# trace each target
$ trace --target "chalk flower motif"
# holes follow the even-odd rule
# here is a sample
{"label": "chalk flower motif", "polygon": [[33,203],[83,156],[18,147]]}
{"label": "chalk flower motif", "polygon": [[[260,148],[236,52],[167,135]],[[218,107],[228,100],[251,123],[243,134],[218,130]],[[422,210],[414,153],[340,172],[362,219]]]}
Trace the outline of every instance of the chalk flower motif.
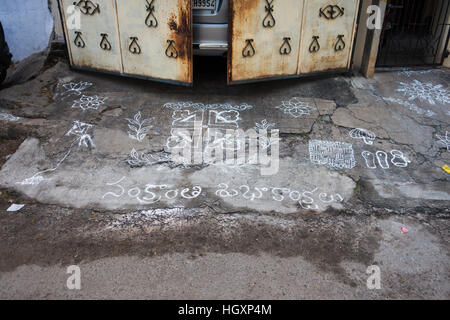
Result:
{"label": "chalk flower motif", "polygon": [[308,115],[312,112],[311,111],[310,105],[306,102],[304,102],[295,97],[288,101],[282,101],[282,105],[276,107],[276,108],[281,110],[286,114],[288,114],[294,117],[294,118],[298,118],[304,115]]}
{"label": "chalk flower motif", "polygon": [[450,138],[449,133],[450,132],[446,131],[445,137],[444,137],[440,135],[436,135],[439,140],[440,140],[439,143],[444,145],[447,149],[447,151],[450,151]]}
{"label": "chalk flower motif", "polygon": [[63,85],[63,86],[66,90],[67,91],[63,93],[65,94],[72,94],[81,95],[84,90],[89,87],[93,85],[91,84],[93,83],[80,81],[79,83],[72,82],[64,84]]}
{"label": "chalk flower motif", "polygon": [[395,91],[402,92],[406,96],[408,96],[409,101],[417,100],[428,101],[429,104],[434,105],[437,103],[448,104],[450,103],[450,96],[447,90],[441,85],[435,85],[432,83],[423,83],[417,80],[412,81],[414,82],[407,83],[401,82],[400,85],[402,86]]}
{"label": "chalk flower motif", "polygon": [[141,142],[144,140],[147,135],[147,132],[154,126],[149,125],[153,120],[155,118],[146,119],[142,119],[142,115],[140,111],[134,116],[134,118],[133,119],[125,118],[128,123],[128,128],[131,130],[128,133],[130,138],[138,141]]}
{"label": "chalk flower motif", "polygon": [[266,135],[261,135],[261,131],[267,131],[275,127],[275,123],[270,123],[265,119],[260,122],[262,123],[255,123],[255,130],[259,135],[259,140],[260,144],[263,149],[267,149],[274,144],[279,143],[280,139],[281,138],[272,137],[270,133],[267,137]]}
{"label": "chalk flower motif", "polygon": [[88,110],[86,109],[91,109],[98,110],[99,107],[105,103],[105,101],[109,98],[105,97],[101,98],[97,96],[88,96],[84,95],[79,99],[74,101],[72,108],[80,108],[84,111]]}
{"label": "chalk flower motif", "polygon": [[166,163],[171,161],[171,155],[167,153],[162,152],[156,155],[142,153],[140,154],[133,148],[130,154],[129,159],[125,161],[132,167],[138,167],[149,166],[157,164]]}
{"label": "chalk flower motif", "polygon": [[275,127],[275,123],[270,123],[266,120],[268,119],[265,119],[260,122],[262,123],[255,123],[255,128],[258,133],[258,130],[267,130],[272,128]]}

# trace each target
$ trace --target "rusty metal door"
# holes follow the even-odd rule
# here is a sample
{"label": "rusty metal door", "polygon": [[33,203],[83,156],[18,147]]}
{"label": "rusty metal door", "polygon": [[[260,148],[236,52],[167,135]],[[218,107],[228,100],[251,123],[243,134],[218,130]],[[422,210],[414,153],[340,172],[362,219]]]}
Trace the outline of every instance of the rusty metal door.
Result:
{"label": "rusty metal door", "polygon": [[307,74],[333,70],[349,69],[356,27],[359,0],[335,0],[331,1],[321,0],[230,0],[229,52],[228,59],[228,84],[278,78],[295,77]]}
{"label": "rusty metal door", "polygon": [[330,1],[318,0],[306,0],[304,14],[304,26],[302,30],[302,37],[300,49],[299,68],[299,73],[302,74],[324,71],[346,69],[350,68],[351,61],[351,57],[356,29],[356,22],[359,5],[359,1],[351,0],[334,0]]}
{"label": "rusty metal door", "polygon": [[230,4],[230,13],[231,17],[229,26],[230,40],[228,71],[230,84],[248,80],[256,80],[297,74],[299,45],[303,7],[303,1],[295,0],[232,0]]}
{"label": "rusty metal door", "polygon": [[192,36],[192,15],[191,0],[117,0],[117,7],[123,62],[124,73],[190,84],[193,82],[192,67],[193,63]]}
{"label": "rusty metal door", "polygon": [[[192,85],[193,81],[192,0],[78,0],[59,0],[71,65],[77,68],[88,68],[166,82],[188,85]],[[70,14],[73,14],[73,4],[81,13],[81,22],[78,29],[70,28]]]}
{"label": "rusty metal door", "polygon": [[[116,17],[115,0],[96,0],[96,4],[81,1],[75,2],[77,8],[74,8],[74,0],[60,0],[60,4],[71,65],[78,67],[97,69],[113,72],[122,72],[121,53],[121,49],[119,43],[119,36]],[[81,12],[78,26],[72,24],[77,22],[76,19],[77,13],[75,9]]]}

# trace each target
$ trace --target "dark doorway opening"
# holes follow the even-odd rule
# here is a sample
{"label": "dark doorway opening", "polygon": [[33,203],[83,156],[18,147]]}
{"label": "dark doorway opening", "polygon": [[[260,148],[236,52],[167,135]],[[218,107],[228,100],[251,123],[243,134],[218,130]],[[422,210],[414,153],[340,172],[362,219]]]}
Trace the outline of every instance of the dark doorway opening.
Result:
{"label": "dark doorway opening", "polygon": [[389,0],[386,11],[385,18],[381,35],[379,52],[377,60],[377,67],[400,67],[434,65],[441,65],[447,53],[447,46],[449,39],[449,18],[450,0]]}

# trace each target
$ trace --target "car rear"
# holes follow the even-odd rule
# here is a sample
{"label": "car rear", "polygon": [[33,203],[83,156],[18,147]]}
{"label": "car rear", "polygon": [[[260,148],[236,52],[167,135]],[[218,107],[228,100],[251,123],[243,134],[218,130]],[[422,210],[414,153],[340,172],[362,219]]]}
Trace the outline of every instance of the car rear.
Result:
{"label": "car rear", "polygon": [[228,0],[193,0],[193,8],[194,22],[193,26],[194,34],[194,53],[198,55],[211,55],[215,56],[220,55],[225,55],[228,47]]}

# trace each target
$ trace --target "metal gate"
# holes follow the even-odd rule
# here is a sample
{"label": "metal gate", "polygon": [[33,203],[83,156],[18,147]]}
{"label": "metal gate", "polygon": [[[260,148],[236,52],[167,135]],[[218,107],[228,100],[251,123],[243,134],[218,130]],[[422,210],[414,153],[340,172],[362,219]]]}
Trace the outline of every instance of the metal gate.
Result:
{"label": "metal gate", "polygon": [[359,0],[303,0],[230,0],[229,50],[228,63],[228,83],[232,84],[251,81],[256,81],[276,78],[297,77],[301,75],[334,70],[346,70],[350,68],[352,52],[356,30]]}
{"label": "metal gate", "polygon": [[[360,0],[230,0],[228,78],[229,84],[278,78],[295,77],[302,75],[328,71],[346,70],[350,68]],[[192,16],[192,0],[59,0],[71,65],[76,68],[92,69],[189,85],[193,83]],[[70,25],[74,7],[81,12],[81,24],[75,28]]]}
{"label": "metal gate", "polygon": [[438,65],[442,64],[447,46],[448,40],[448,29],[450,2],[449,0],[390,0],[387,6],[383,28],[380,40],[380,45],[377,63],[377,67],[409,66],[430,65]]}
{"label": "metal gate", "polygon": [[[76,68],[91,69],[187,85],[193,84],[192,11],[192,0],[166,0],[162,1],[148,0],[59,0],[60,7],[71,66]],[[79,26],[73,26],[75,9],[81,11],[81,17]]]}

